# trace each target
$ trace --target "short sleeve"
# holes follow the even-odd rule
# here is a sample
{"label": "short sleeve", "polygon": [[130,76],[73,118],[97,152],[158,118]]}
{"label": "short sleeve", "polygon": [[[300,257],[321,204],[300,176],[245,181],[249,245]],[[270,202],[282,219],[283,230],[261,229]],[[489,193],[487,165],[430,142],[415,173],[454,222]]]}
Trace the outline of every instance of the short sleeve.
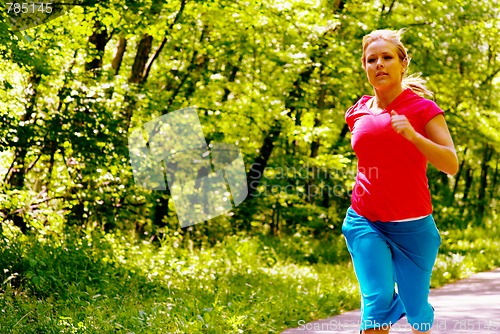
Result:
{"label": "short sleeve", "polygon": [[355,111],[355,110],[356,105],[351,106],[347,111],[345,115],[345,120],[348,126],[350,131],[352,132],[354,125],[354,119],[353,115]]}
{"label": "short sleeve", "polygon": [[436,103],[432,101],[428,101],[428,104],[426,109],[425,107],[425,112],[423,114],[422,124],[425,126],[431,119],[440,114],[444,115],[444,111],[438,107]]}

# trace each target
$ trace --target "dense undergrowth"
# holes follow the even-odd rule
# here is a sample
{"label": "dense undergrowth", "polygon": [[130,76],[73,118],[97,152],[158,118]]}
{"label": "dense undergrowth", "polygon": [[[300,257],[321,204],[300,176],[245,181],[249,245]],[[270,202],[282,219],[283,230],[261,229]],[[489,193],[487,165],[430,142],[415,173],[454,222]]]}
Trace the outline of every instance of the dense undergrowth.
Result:
{"label": "dense undergrowth", "polygon": [[[165,238],[159,242],[142,241],[130,235],[92,233],[83,237],[70,232],[63,237],[25,236],[4,228],[0,243],[0,333],[278,333],[288,327],[297,327],[300,321],[307,321],[330,316],[359,306],[359,298],[356,281],[342,237],[334,234],[320,240],[305,236],[295,236],[276,238],[265,236],[230,236],[210,247],[177,238]],[[500,231],[495,229],[470,228],[442,232],[443,242],[433,276],[432,286],[436,287],[479,271],[491,269],[500,265]]]}

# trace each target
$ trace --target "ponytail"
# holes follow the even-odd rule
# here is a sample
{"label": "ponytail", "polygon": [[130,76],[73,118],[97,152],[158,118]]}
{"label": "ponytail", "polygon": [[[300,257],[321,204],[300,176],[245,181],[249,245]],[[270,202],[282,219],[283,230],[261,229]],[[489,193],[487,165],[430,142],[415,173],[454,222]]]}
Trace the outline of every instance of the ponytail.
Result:
{"label": "ponytail", "polygon": [[430,97],[434,96],[433,95],[433,92],[426,87],[426,80],[421,77],[419,72],[418,74],[412,74],[408,76],[405,75],[402,81],[402,85],[403,89],[410,88],[412,91],[418,95],[422,96],[422,97],[426,95]]}

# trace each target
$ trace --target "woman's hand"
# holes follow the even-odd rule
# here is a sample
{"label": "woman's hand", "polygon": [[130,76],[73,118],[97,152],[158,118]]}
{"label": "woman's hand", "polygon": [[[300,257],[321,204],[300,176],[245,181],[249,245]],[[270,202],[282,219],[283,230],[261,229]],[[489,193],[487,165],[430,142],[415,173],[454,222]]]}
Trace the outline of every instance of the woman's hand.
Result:
{"label": "woman's hand", "polygon": [[416,137],[417,134],[415,130],[409,121],[406,116],[397,114],[393,109],[391,112],[391,123],[393,128],[397,133],[402,135],[405,138],[411,142],[413,142]]}
{"label": "woman's hand", "polygon": [[395,111],[391,111],[391,122],[393,129],[414,144],[427,159],[432,164],[438,169],[448,174],[453,175],[457,173],[458,169],[458,161],[454,145],[443,115],[442,114],[434,116],[425,126],[425,130],[428,138],[416,132],[405,115],[398,115]]}

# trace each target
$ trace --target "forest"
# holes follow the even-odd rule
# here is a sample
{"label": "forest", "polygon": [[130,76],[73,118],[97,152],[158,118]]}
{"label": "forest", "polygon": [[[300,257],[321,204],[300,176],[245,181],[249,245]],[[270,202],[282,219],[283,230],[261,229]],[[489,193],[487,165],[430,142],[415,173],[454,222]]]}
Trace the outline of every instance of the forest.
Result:
{"label": "forest", "polygon": [[[64,4],[27,1],[24,6],[4,1],[0,19],[0,333],[276,333],[288,327],[358,307],[359,303],[356,281],[340,229],[347,209],[356,174],[356,157],[352,149],[344,112],[363,95],[374,95],[361,64],[362,38],[374,29],[405,29],[403,41],[411,58],[410,73],[421,74],[434,94],[433,99],[444,112],[459,158],[459,171],[451,177],[429,165],[427,172],[437,226],[444,239],[433,277],[434,287],[476,272],[500,266],[500,39],[500,5],[498,0],[373,0],[265,0],[261,1],[191,0],[67,0]],[[186,108],[196,111],[207,146],[226,143],[238,149],[245,169],[248,194],[243,201],[224,214],[185,227],[180,223],[171,189],[148,189],[135,181],[130,154],[131,134],[148,122]]]}

